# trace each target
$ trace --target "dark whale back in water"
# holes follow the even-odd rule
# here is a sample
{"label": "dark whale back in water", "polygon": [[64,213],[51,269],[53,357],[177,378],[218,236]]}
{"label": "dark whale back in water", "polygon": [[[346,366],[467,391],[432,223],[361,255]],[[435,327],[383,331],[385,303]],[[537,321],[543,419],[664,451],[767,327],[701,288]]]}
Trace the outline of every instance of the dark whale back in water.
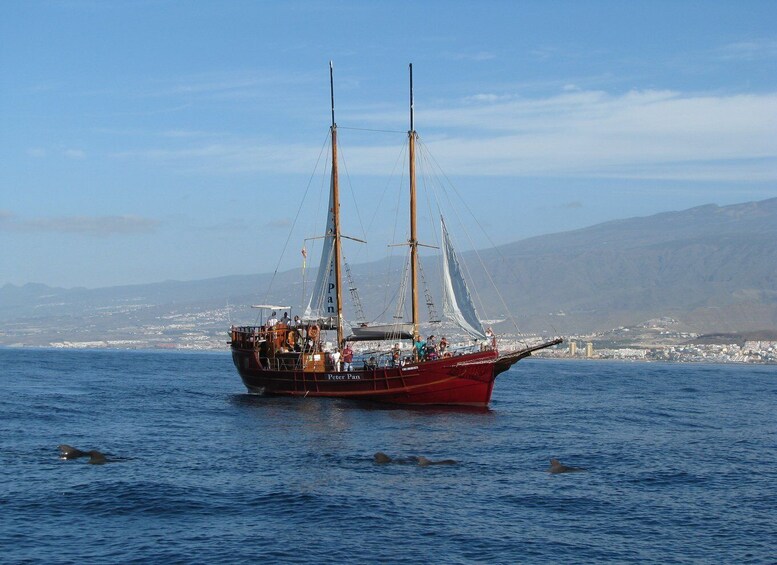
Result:
{"label": "dark whale back in water", "polygon": [[74,459],[82,457],[89,456],[89,453],[85,452],[66,444],[58,445],[58,447],[60,454],[60,458],[65,460]]}
{"label": "dark whale back in water", "polygon": [[421,466],[438,465],[449,465],[456,464],[456,461],[450,459],[438,461],[433,461],[423,456],[416,457],[412,456],[405,458],[400,458],[394,459],[382,452],[376,452],[374,455],[374,462],[378,464],[396,463],[403,464],[417,464]]}
{"label": "dark whale back in water", "polygon": [[572,472],[577,472],[584,471],[587,469],[580,467],[576,467],[566,466],[562,464],[557,459],[553,458],[550,461],[550,466],[547,472],[554,474]]}
{"label": "dark whale back in water", "polygon": [[58,445],[58,447],[60,454],[60,458],[66,460],[75,459],[83,457],[89,457],[88,464],[102,464],[110,462],[102,452],[96,450],[92,450],[85,452],[66,444]]}
{"label": "dark whale back in water", "polygon": [[95,450],[87,452],[90,456],[88,463],[91,464],[102,464],[110,462],[103,453]]}
{"label": "dark whale back in water", "polygon": [[375,463],[382,464],[390,463],[392,462],[392,458],[386,454],[382,452],[376,452],[374,455],[374,459]]}

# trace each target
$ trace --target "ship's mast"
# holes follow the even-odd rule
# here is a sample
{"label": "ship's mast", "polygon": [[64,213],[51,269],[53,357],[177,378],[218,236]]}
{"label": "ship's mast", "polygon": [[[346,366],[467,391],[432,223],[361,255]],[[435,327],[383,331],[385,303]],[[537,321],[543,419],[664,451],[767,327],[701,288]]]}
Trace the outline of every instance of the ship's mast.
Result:
{"label": "ship's mast", "polygon": [[334,109],[333,65],[330,60],[330,80],[331,114],[332,119],[331,132],[332,160],[332,192],[333,208],[332,212],[333,216],[334,234],[331,235],[334,237],[334,262],[337,308],[337,348],[343,347],[344,335],[342,308],[341,254],[340,217],[337,147],[337,127],[335,122]]}
{"label": "ship's mast", "polygon": [[418,295],[418,244],[416,226],[416,188],[415,165],[415,143],[417,135],[414,129],[413,75],[412,74],[412,62],[409,66],[410,78],[410,130],[408,131],[409,149],[410,206],[410,234],[411,262],[411,281],[413,336],[415,342],[420,341],[419,320]]}

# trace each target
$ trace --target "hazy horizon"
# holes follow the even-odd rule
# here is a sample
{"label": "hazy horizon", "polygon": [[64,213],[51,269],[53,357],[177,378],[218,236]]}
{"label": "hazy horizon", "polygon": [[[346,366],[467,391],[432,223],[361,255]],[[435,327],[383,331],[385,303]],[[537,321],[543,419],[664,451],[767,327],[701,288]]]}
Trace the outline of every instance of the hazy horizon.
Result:
{"label": "hazy horizon", "polygon": [[[38,281],[30,281],[22,284],[6,283],[0,287],[9,285],[17,287],[22,287],[26,285],[36,285],[40,284],[52,288],[59,288],[67,290],[79,289],[96,290],[103,288],[161,284],[172,282],[186,283],[213,280],[218,278],[235,276],[254,277],[269,277],[273,275],[273,270],[237,273],[230,275],[217,275],[213,277],[206,277],[195,279],[168,279],[142,282],[138,283],[122,283],[97,287],[90,287],[83,285],[78,285],[69,287],[49,284]],[[619,222],[652,217],[664,214],[681,213],[707,206],[714,206],[721,207],[712,203],[708,203],[688,209],[660,212],[643,216],[636,216],[628,218],[616,218],[588,226],[522,238],[511,242],[506,242],[501,245],[519,244],[524,241],[536,238],[540,239],[544,236],[562,235],[588,229],[595,229],[611,222]],[[297,270],[299,266],[281,269],[277,273],[282,274]],[[426,255],[434,255],[438,253],[438,249],[426,250]],[[494,247],[475,250],[479,253],[486,252],[494,248]],[[752,203],[757,204],[777,199],[775,197]],[[309,268],[316,269],[317,263],[314,257],[314,264],[309,264]],[[750,204],[751,202],[733,203],[731,206]],[[385,258],[374,258],[369,262],[379,262]],[[352,263],[352,267],[358,267],[367,263]],[[395,252],[395,256],[399,256],[399,252]]]}

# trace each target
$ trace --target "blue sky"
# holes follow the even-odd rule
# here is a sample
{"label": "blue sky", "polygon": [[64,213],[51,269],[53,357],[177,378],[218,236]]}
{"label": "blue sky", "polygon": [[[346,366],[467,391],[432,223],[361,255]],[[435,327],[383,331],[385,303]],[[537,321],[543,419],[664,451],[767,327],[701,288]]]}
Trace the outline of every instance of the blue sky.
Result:
{"label": "blue sky", "polygon": [[[54,285],[94,287],[265,272],[298,266],[300,242],[288,232],[317,161],[329,124],[328,60],[335,63],[337,120],[348,172],[347,187],[360,197],[362,224],[389,214],[381,195],[406,137],[401,133],[367,134],[347,127],[403,132],[407,130],[407,63],[414,64],[416,130],[496,244],[617,219],[714,203],[721,205],[777,197],[777,2],[351,2],[61,1],[0,2],[0,284],[38,282]],[[288,239],[291,252],[278,264],[278,256]],[[485,247],[489,242],[476,235],[468,244]]]}

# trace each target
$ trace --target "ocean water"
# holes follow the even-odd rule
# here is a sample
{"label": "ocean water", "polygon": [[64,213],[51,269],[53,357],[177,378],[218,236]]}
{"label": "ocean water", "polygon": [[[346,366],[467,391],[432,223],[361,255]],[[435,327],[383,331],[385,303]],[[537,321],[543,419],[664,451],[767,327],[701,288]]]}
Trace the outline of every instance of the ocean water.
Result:
{"label": "ocean water", "polygon": [[[246,395],[228,354],[35,350],[0,350],[0,563],[557,563],[561,562],[772,563],[777,561],[777,366],[684,365],[524,360],[498,378],[490,410],[395,408],[339,400],[269,398]],[[103,465],[58,459],[58,443],[108,452],[121,461]],[[434,459],[456,459],[457,465],[374,464],[376,450],[399,458],[421,455]],[[550,456],[587,471],[555,475],[547,474]]]}

